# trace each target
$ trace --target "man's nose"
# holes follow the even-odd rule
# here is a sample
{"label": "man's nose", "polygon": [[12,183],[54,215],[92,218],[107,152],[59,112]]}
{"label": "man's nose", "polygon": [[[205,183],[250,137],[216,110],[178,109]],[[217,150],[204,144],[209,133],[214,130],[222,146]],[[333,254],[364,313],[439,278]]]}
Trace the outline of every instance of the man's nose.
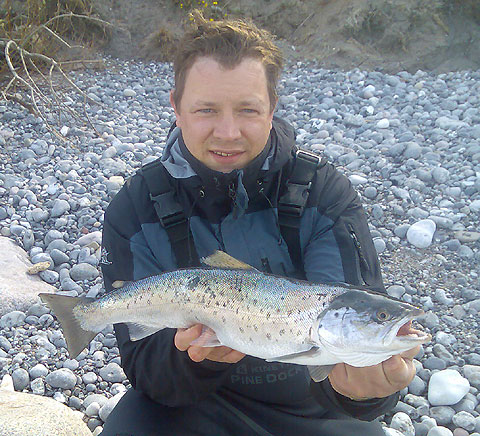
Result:
{"label": "man's nose", "polygon": [[241,133],[239,123],[235,118],[234,114],[230,113],[225,113],[220,117],[219,117],[215,125],[213,133],[215,137],[219,139],[232,141],[241,138]]}

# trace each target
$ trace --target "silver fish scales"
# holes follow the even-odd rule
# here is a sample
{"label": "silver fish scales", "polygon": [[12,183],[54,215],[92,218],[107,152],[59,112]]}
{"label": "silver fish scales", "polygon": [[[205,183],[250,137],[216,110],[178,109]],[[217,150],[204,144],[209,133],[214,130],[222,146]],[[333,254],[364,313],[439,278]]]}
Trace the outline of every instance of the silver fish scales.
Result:
{"label": "silver fish scales", "polygon": [[212,268],[181,269],[130,283],[94,301],[41,293],[42,299],[52,307],[62,325],[71,357],[77,356],[96,334],[110,324],[127,323],[131,341],[140,340],[164,328],[186,328],[198,323],[204,324],[204,332],[193,344],[204,346],[224,345],[250,355],[268,360],[309,365],[314,379],[325,378],[331,365],[342,361],[357,366],[373,365],[428,340],[429,336],[414,329],[401,336],[396,335],[401,327],[423,312],[408,304],[377,293],[343,284],[334,285],[316,284],[262,273],[222,252],[217,252],[203,261]]}

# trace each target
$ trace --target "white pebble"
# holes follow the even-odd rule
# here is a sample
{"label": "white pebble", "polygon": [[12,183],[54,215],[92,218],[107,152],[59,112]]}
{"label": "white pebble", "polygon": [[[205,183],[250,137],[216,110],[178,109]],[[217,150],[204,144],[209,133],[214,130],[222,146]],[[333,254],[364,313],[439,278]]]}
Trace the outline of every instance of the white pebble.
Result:
{"label": "white pebble", "polygon": [[458,403],[468,392],[470,388],[470,384],[467,379],[461,376],[457,370],[447,369],[434,373],[429,380],[428,393],[428,400],[432,406],[448,406]]}
{"label": "white pebble", "polygon": [[384,118],[377,122],[376,127],[380,129],[385,129],[389,127],[390,125],[390,123],[388,119]]}
{"label": "white pebble", "polygon": [[429,219],[424,219],[426,220],[421,220],[415,223],[408,229],[407,234],[407,240],[413,245],[418,248],[426,248],[430,246],[436,229],[436,225],[435,222]]}

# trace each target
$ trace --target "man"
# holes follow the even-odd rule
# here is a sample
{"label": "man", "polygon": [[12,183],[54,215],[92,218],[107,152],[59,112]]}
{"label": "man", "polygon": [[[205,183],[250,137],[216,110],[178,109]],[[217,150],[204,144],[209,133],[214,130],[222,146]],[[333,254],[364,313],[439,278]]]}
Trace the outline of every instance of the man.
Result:
{"label": "man", "polygon": [[[285,241],[279,222],[278,208],[298,160],[293,127],[273,116],[277,100],[276,87],[283,59],[267,33],[243,21],[208,22],[196,13],[191,27],[181,42],[175,62],[175,88],[170,97],[176,116],[176,125],[170,132],[161,161],[156,163],[157,178],[141,171],[129,180],[112,202],[105,215],[103,244],[107,257],[102,266],[107,291],[115,280],[136,280],[193,263],[219,249],[261,270],[284,276],[304,276],[308,281],[365,283],[379,290],[383,288],[378,262],[361,205],[348,180],[327,163],[318,164],[298,228],[298,251]],[[132,342],[124,325],[115,326],[123,367],[133,387],[123,397],[106,422],[102,436],[125,435],[308,435],[337,436],[357,435],[380,436],[383,432],[378,422],[370,422],[394,406],[400,390],[409,384],[415,372],[412,360],[419,350],[415,349],[373,367],[359,368],[337,363],[326,381],[312,383],[305,366],[265,362],[226,347],[199,347],[190,344],[201,335],[202,325],[195,325],[187,329],[165,329],[144,339]],[[175,198],[187,219],[183,228],[175,213],[161,215],[166,204],[154,202],[160,198]],[[169,187],[158,186],[161,174],[166,174]]]}

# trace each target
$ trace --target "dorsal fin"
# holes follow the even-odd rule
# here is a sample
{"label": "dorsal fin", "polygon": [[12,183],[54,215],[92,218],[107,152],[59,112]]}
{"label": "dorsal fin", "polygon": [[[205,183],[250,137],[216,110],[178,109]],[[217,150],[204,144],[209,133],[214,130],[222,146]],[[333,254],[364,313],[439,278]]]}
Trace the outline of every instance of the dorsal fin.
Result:
{"label": "dorsal fin", "polygon": [[202,263],[209,266],[217,268],[231,269],[254,270],[256,269],[251,266],[238,260],[224,252],[217,249],[213,254],[207,257],[201,259]]}

